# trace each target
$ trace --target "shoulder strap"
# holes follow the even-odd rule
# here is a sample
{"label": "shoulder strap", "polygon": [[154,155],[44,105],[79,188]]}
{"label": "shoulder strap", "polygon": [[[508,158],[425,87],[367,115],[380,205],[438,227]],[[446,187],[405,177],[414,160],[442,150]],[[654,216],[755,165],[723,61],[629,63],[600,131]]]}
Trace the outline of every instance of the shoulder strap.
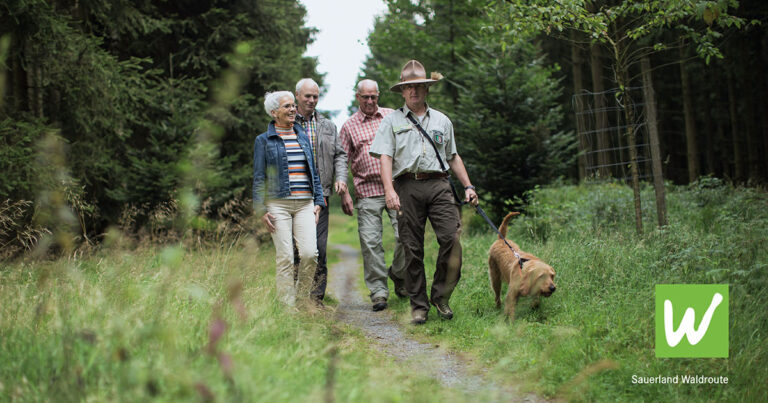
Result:
{"label": "shoulder strap", "polygon": [[[427,140],[432,146],[434,150],[442,171],[447,173],[448,169],[440,156],[439,152],[435,144],[429,136],[425,130],[412,115],[405,113],[402,107],[397,110],[404,113],[408,119],[412,122],[419,131]],[[457,192],[454,184],[449,175],[448,180],[450,184],[453,195],[455,200],[460,206],[466,203],[460,199]]]}
{"label": "shoulder strap", "polygon": [[[447,173],[447,169],[443,161],[435,144],[429,136],[425,130],[412,115],[406,113],[406,118],[410,120],[419,131],[427,140],[432,146],[434,150],[442,171]],[[404,113],[403,108],[399,108],[400,111]]]}

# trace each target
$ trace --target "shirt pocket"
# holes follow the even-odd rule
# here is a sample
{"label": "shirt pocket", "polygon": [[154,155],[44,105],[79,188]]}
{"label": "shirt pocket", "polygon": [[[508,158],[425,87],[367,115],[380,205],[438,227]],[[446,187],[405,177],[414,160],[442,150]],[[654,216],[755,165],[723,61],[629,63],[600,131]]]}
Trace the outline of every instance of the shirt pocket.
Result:
{"label": "shirt pocket", "polygon": [[394,132],[395,136],[401,135],[415,129],[410,125],[404,125],[402,126],[394,127],[393,130],[393,134]]}

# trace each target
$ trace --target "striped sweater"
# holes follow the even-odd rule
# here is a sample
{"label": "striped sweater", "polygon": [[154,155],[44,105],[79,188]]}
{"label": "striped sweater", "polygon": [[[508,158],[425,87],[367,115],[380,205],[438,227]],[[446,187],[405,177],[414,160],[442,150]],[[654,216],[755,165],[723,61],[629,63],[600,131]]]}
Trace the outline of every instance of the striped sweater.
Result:
{"label": "striped sweater", "polygon": [[291,194],[287,199],[312,199],[313,195],[310,177],[310,173],[306,157],[297,139],[297,136],[292,127],[287,128],[275,126],[276,131],[283,141],[285,145],[287,156],[289,175],[289,182]]}

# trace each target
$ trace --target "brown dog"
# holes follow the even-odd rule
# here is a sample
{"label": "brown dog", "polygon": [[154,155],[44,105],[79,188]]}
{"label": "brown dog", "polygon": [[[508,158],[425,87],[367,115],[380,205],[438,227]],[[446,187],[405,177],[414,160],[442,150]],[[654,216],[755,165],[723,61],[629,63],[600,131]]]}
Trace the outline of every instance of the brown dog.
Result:
{"label": "brown dog", "polygon": [[[489,251],[489,273],[491,286],[495,294],[495,300],[497,308],[501,306],[500,295],[502,281],[508,284],[508,289],[505,299],[505,312],[510,320],[514,319],[515,307],[519,296],[534,296],[533,305],[538,305],[540,295],[548,297],[557,289],[554,282],[555,272],[552,267],[542,261],[537,257],[529,253],[521,251],[518,245],[509,240],[505,240],[509,218],[520,214],[516,212],[511,212],[504,219],[499,229],[501,235],[498,240],[494,242]],[[520,261],[506,244],[508,244],[515,250],[523,261],[521,270]]]}

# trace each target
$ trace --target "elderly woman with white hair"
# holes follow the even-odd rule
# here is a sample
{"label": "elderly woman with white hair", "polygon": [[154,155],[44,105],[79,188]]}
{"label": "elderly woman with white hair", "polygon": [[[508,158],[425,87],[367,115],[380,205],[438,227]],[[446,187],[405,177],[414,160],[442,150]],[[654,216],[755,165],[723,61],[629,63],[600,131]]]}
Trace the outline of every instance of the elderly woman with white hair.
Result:
{"label": "elderly woman with white hair", "polygon": [[[267,131],[256,138],[254,148],[253,202],[255,211],[271,234],[276,252],[276,287],[279,300],[289,306],[295,306],[297,300],[308,299],[318,257],[316,238],[316,226],[320,211],[325,207],[321,183],[316,170],[309,138],[302,127],[295,122],[296,112],[295,98],[290,91],[280,91],[265,94],[265,111],[274,119],[269,123]],[[298,276],[294,282],[293,247],[294,238],[299,254]]]}

